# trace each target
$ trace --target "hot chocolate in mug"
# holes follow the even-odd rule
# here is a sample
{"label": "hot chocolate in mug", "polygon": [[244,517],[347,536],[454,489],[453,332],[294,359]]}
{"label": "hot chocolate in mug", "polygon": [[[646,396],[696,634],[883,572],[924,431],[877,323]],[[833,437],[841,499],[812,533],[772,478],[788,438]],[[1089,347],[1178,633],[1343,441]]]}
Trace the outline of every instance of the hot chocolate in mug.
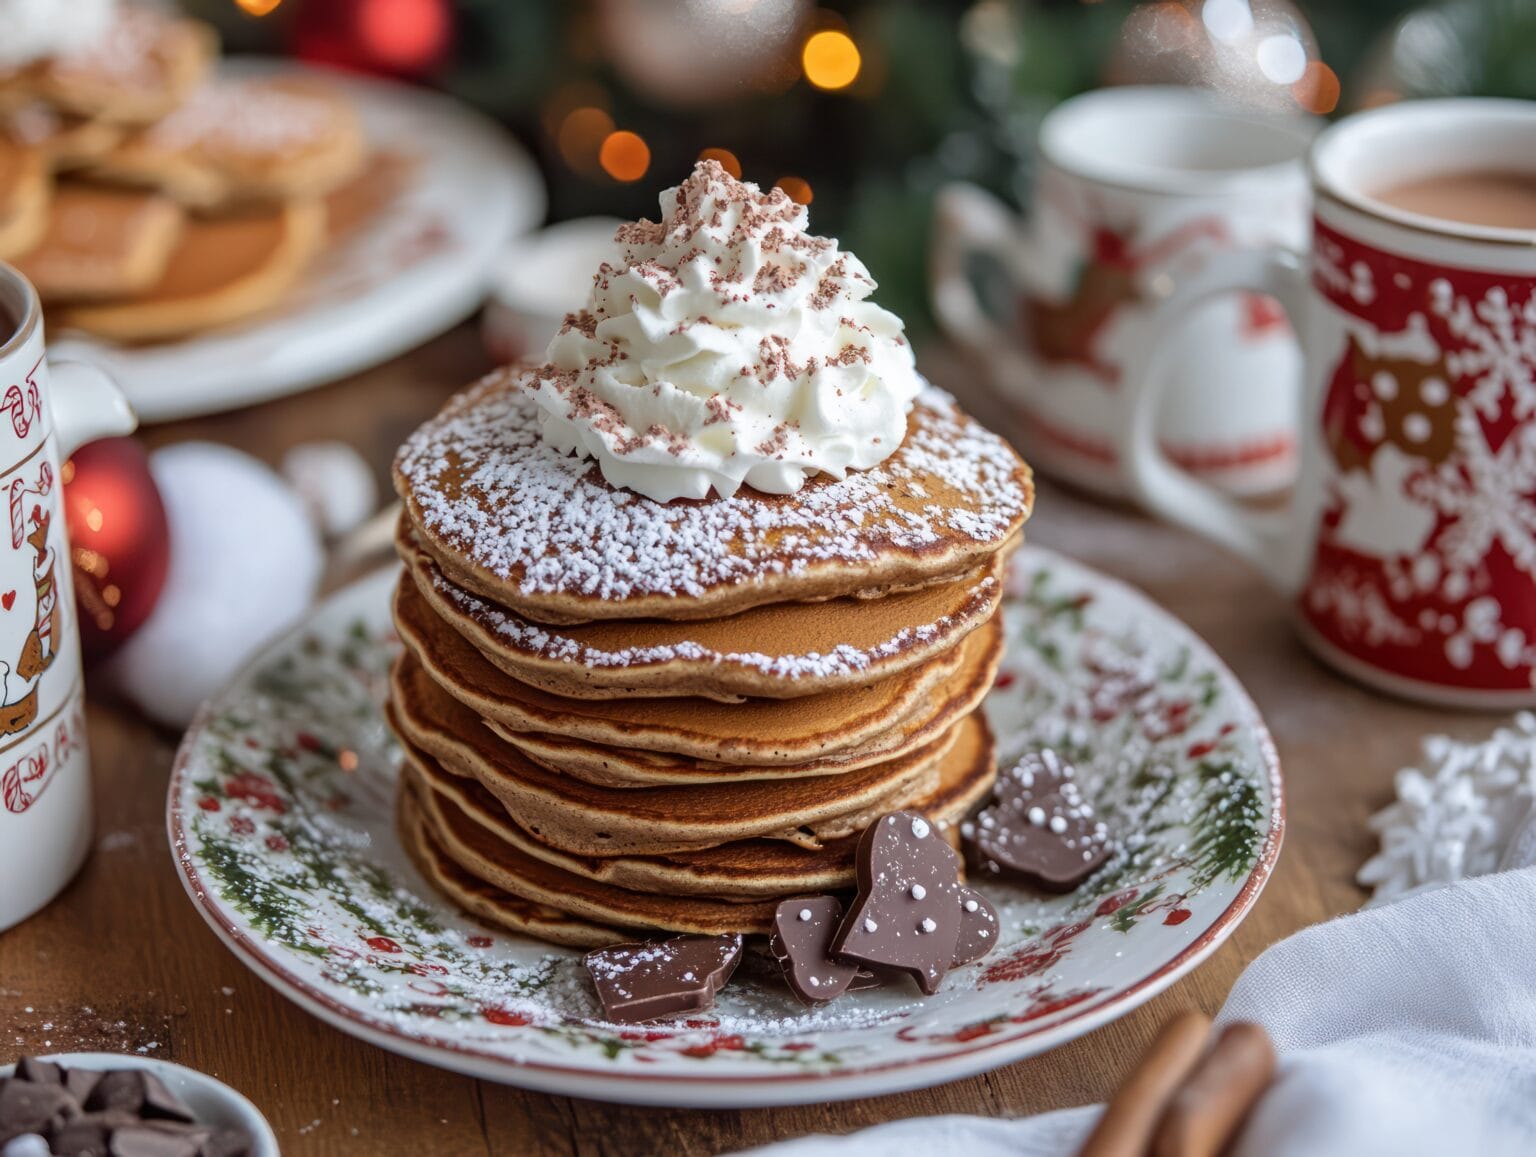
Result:
{"label": "hot chocolate in mug", "polygon": [[12,268],[0,264],[0,329],[9,335],[0,344],[0,489],[6,502],[0,551],[0,931],[10,927],[42,907],[67,884],[83,862],[92,840],[91,799],[78,628],[61,499],[62,463],[84,441],[130,431],[136,422],[125,400],[100,370],[80,363],[47,364],[40,304],[32,286]]}
{"label": "hot chocolate in mug", "polygon": [[[1389,691],[1436,703],[1491,708],[1536,705],[1536,217],[1520,228],[1500,223],[1523,194],[1536,207],[1536,103],[1489,99],[1407,102],[1350,117],[1319,135],[1309,158],[1315,202],[1314,238],[1307,256],[1281,250],[1231,252],[1175,290],[1163,309],[1166,323],[1210,294],[1248,288],[1274,295],[1289,313],[1305,350],[1300,477],[1289,511],[1254,514],[1182,471],[1160,451],[1153,433],[1166,390],[1154,367],[1129,384],[1123,454],[1136,495],[1150,508],[1247,556],[1290,598],[1305,637],[1320,655],[1355,677]],[[1425,203],[1438,196],[1436,217],[1402,206]]]}
{"label": "hot chocolate in mug", "polygon": [[[1162,86],[1105,89],[1069,100],[1050,112],[1041,126],[1031,216],[1024,222],[984,191],[965,184],[946,187],[937,200],[931,271],[933,307],[946,332],[973,355],[991,381],[1020,410],[1019,435],[1031,464],[1081,486],[1116,497],[1126,493],[1118,458],[1125,384],[1165,336],[1157,306],[1167,288],[1233,248],[1305,243],[1309,210],[1303,156],[1317,126],[1310,118],[1265,116],[1238,110],[1203,90]],[[1186,469],[1238,493],[1274,490],[1290,482],[1295,468],[1294,407],[1300,356],[1294,334],[1272,301],[1254,292],[1204,302],[1181,320],[1160,371],[1167,376],[1159,430],[1166,451]]]}

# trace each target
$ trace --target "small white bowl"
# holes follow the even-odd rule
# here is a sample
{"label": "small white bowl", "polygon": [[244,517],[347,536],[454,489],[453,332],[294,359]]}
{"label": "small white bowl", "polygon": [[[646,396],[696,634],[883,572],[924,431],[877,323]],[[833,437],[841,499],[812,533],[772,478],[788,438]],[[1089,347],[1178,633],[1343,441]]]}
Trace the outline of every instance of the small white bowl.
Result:
{"label": "small white bowl", "polygon": [[600,263],[618,258],[619,247],[612,237],[621,222],[618,218],[592,217],[565,221],[515,239],[498,259],[483,319],[483,336],[493,357],[504,363],[541,355],[565,316],[583,306]]}
{"label": "small white bowl", "polygon": [[[229,1086],[199,1071],[170,1062],[144,1056],[107,1053],[66,1053],[36,1058],[65,1067],[97,1071],[140,1069],[150,1071],[187,1104],[201,1124],[238,1129],[251,1140],[250,1157],[281,1157],[277,1139],[270,1125],[252,1102]],[[16,1065],[0,1066],[0,1078],[13,1076]]]}

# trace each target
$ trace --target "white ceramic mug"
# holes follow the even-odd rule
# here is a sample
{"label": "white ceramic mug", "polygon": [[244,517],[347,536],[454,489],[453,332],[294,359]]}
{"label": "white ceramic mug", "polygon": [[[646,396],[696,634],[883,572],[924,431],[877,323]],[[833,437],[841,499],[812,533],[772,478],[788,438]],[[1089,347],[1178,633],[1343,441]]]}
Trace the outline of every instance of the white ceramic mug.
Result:
{"label": "white ceramic mug", "polygon": [[[938,196],[930,273],[934,309],[946,332],[986,368],[993,386],[1020,408],[1025,453],[1035,466],[1099,493],[1122,497],[1126,485],[1118,460],[1123,384],[1164,336],[1151,319],[1167,287],[1231,248],[1304,243],[1307,227],[1307,182],[1301,159],[1316,128],[1311,119],[1269,117],[1235,110],[1203,90],[1172,87],[1129,87],[1100,90],[1067,101],[1052,111],[1042,124],[1033,211],[1027,223],[973,185],[951,185]],[[1294,405],[1300,354],[1285,318],[1267,298],[1247,292],[1208,302],[1185,318],[1160,370],[1169,378],[1159,427],[1164,447],[1182,466],[1234,492],[1254,493],[1283,487],[1294,474]],[[989,261],[994,267],[990,294],[978,275]]]}
{"label": "white ceramic mug", "polygon": [[125,399],[99,369],[79,363],[46,364],[41,307],[34,288],[14,269],[0,264],[0,312],[11,329],[0,348],[0,487],[6,500],[6,545],[0,549],[0,931],[10,927],[42,907],[66,885],[84,861],[93,834],[82,672],[69,552],[60,497],[62,463],[77,446],[95,438],[132,431],[136,421]]}
{"label": "white ceramic mug", "polygon": [[1367,683],[1425,701],[1482,708],[1536,707],[1536,231],[1480,226],[1418,215],[1384,204],[1371,193],[1439,174],[1476,171],[1522,172],[1536,182],[1536,103],[1485,98],[1409,102],[1355,115],[1320,135],[1310,162],[1316,204],[1313,243],[1307,256],[1283,250],[1232,252],[1177,288],[1165,305],[1165,326],[1210,295],[1252,288],[1280,299],[1303,338],[1306,366],[1299,430],[1303,453],[1298,485],[1288,511],[1257,513],[1232,502],[1169,462],[1152,435],[1167,389],[1154,371],[1132,382],[1123,451],[1138,498],[1155,511],[1223,543],[1253,561],[1295,604],[1303,635],[1324,658]]}

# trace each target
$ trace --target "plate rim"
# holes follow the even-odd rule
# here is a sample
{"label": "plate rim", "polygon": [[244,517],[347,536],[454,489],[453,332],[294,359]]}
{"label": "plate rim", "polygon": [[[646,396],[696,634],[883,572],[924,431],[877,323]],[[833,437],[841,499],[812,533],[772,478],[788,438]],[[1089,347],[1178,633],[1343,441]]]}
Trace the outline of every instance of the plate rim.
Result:
{"label": "plate rim", "polygon": [[178,748],[167,785],[167,831],[178,877],[198,911],[223,943],[257,975],[286,998],[340,1030],[401,1056],[482,1079],[552,1094],[675,1107],[761,1107],[854,1099],[940,1085],[1046,1052],[1126,1015],[1176,983],[1213,954],[1247,917],[1272,875],[1284,841],[1287,815],[1282,766],[1271,733],[1246,686],[1200,634],[1134,584],[1053,550],[1028,542],[1020,554],[1067,563],[1178,628],[1195,653],[1221,675],[1232,692],[1235,708],[1256,739],[1270,796],[1269,827],[1255,863],[1227,907],[1175,956],[1142,978],[1046,1026],[961,1042],[945,1054],[843,1066],[822,1071],[739,1074],[700,1073],[692,1075],[597,1070],[589,1066],[512,1058],[444,1038],[408,1034],[384,1019],[342,1004],[269,958],[245,932],[229,926],[190,859],[179,790],[197,739],[221,698],[259,665],[283,649],[336,606],[399,574],[399,567],[389,563],[333,592],[292,628],[245,663],[232,681],[203,704]]}

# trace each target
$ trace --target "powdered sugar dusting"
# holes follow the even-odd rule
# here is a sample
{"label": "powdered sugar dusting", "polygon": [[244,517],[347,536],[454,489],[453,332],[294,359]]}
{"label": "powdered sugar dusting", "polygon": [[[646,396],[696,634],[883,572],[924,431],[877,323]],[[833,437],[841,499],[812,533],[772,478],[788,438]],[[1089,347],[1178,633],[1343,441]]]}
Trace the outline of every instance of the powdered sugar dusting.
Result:
{"label": "powdered sugar dusting", "polygon": [[[1001,547],[1026,516],[1031,499],[1026,470],[1006,443],[962,413],[949,395],[930,387],[923,391],[901,450],[879,466],[836,480],[817,480],[787,500],[745,489],[729,499],[661,504],[602,483],[589,464],[556,452],[539,435],[534,404],[517,388],[514,374],[502,370],[466,391],[407,441],[396,460],[397,484],[413,508],[416,524],[450,551],[529,595],[575,595],[611,602],[642,596],[703,596],[713,588],[815,569],[850,569],[892,554],[914,559],[955,546],[977,553]],[[897,496],[942,488],[950,492],[947,502],[901,503]]]}

